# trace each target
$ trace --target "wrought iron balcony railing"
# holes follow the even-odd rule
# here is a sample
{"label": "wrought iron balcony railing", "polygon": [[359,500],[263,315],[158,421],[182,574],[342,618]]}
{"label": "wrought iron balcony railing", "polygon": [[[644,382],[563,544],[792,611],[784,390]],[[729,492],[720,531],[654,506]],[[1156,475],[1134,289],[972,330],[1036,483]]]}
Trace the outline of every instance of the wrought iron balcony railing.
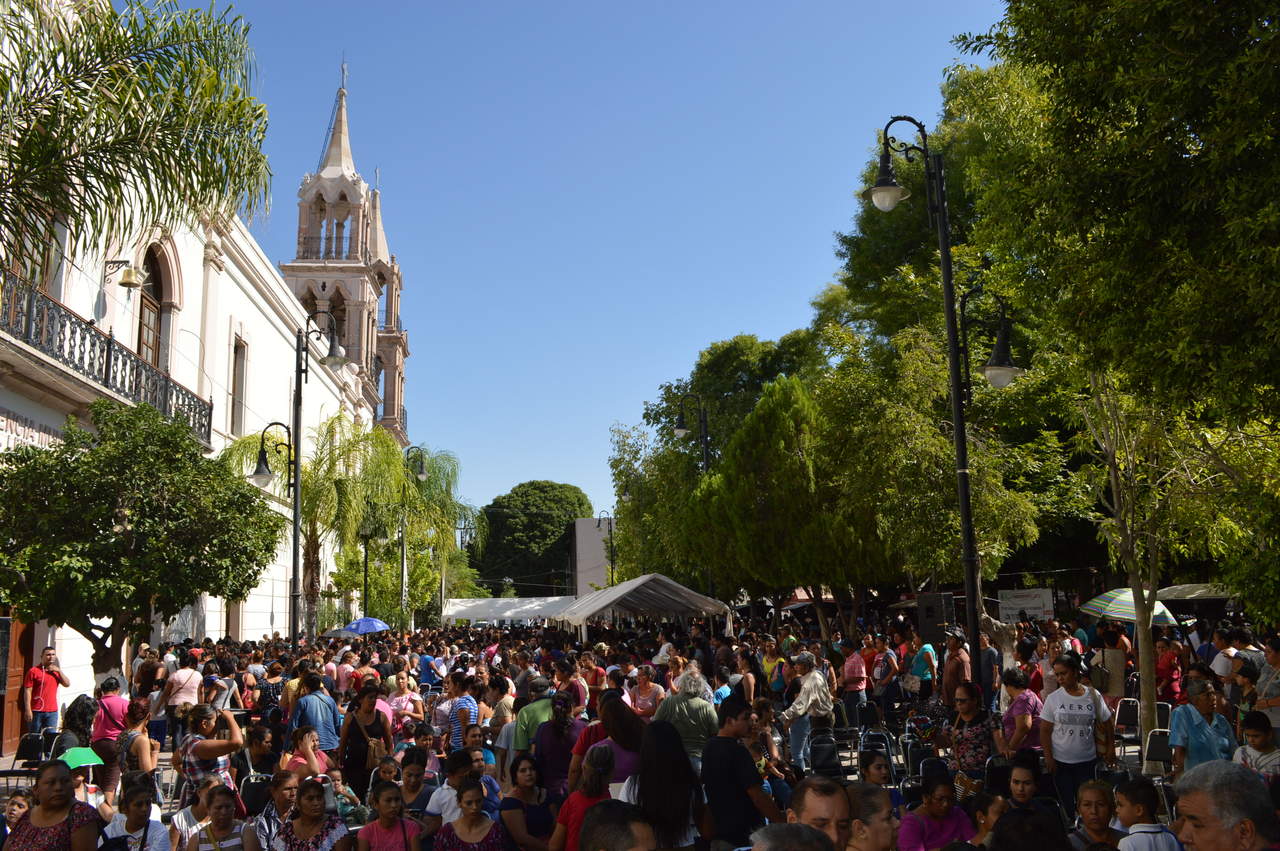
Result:
{"label": "wrought iron balcony railing", "polygon": [[213,401],[203,399],[116,341],[113,335],[104,332],[66,307],[13,274],[6,272],[0,290],[0,331],[40,351],[73,372],[134,402],[148,404],[165,414],[188,423],[197,437],[207,448],[210,444]]}

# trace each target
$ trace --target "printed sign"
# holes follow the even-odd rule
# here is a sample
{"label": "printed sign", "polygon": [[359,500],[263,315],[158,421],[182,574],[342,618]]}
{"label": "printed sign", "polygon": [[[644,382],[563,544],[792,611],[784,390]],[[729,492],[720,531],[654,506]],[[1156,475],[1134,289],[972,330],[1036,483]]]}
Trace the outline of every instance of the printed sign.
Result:
{"label": "printed sign", "polygon": [[998,592],[1000,619],[1007,623],[1017,622],[1020,611],[1025,611],[1028,616],[1036,620],[1044,620],[1054,617],[1053,595],[1051,589],[1039,588],[1032,589],[1002,590]]}

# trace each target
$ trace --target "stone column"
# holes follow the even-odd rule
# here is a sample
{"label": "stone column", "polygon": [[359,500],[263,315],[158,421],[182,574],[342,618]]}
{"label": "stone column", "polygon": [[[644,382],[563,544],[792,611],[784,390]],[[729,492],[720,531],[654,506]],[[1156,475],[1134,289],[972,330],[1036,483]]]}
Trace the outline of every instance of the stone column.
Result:
{"label": "stone column", "polygon": [[209,352],[216,344],[217,295],[219,286],[219,276],[225,267],[225,259],[219,234],[215,228],[209,226],[205,231],[205,244],[203,254],[203,265],[201,303],[200,344],[198,358],[197,394],[203,399],[210,399],[212,392],[212,382],[208,373],[213,366]]}

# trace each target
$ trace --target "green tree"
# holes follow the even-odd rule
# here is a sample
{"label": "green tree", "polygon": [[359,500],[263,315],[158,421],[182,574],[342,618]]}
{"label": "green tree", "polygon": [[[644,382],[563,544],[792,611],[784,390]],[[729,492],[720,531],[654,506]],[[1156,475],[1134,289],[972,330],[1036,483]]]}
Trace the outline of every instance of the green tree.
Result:
{"label": "green tree", "polygon": [[92,644],[95,674],[120,670],[124,639],[149,633],[154,618],[170,619],[205,593],[235,602],[245,600],[275,555],[286,520],[249,484],[223,460],[207,458],[186,424],[169,421],[148,405],[126,406],[100,399],[90,406],[93,433],[68,420],[63,442],[49,448],[17,447],[0,456],[0,542],[0,593],[25,621],[44,620],[76,630]]}
{"label": "green tree", "polygon": [[520,596],[544,596],[556,593],[572,593],[568,584],[570,527],[575,519],[593,516],[592,506],[585,493],[577,486],[543,480],[535,480],[519,484],[481,509],[489,535],[482,550],[476,550],[472,563],[486,582],[502,584],[505,578],[511,577]]}
{"label": "green tree", "polygon": [[181,8],[170,0],[153,3],[130,0],[118,12],[107,2],[85,2],[66,7],[37,0],[12,0],[0,16],[0,80],[0,226],[0,254],[7,265],[37,278],[65,227],[75,249],[100,250],[103,233],[122,238],[157,223],[195,225],[239,210],[247,214],[265,205],[271,172],[261,148],[267,125],[266,107],[248,92],[254,75],[246,23],[228,12]]}
{"label": "green tree", "polygon": [[960,40],[969,50],[984,51],[1034,81],[1039,97],[1026,128],[1034,128],[1035,144],[1008,146],[984,191],[983,216],[1001,229],[1004,253],[1035,271],[1026,278],[1029,295],[1052,310],[1096,367],[1123,371],[1139,388],[1152,389],[1184,409],[1202,402],[1237,421],[1280,412],[1280,394],[1271,378],[1280,366],[1280,351],[1272,344],[1280,330],[1280,204],[1272,188],[1280,181],[1280,78],[1275,72],[1277,44],[1274,4],[1261,0],[1227,3],[1161,0],[1138,4],[1107,0],[1085,6],[1040,0],[1010,0],[1003,20],[987,34]]}

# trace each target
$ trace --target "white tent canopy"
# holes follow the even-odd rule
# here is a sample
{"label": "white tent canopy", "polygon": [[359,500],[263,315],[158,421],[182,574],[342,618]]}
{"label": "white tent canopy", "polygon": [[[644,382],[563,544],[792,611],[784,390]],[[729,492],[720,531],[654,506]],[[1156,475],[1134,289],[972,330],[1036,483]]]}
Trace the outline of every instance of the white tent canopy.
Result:
{"label": "white tent canopy", "polygon": [[474,622],[480,620],[490,621],[536,619],[558,619],[563,611],[576,601],[574,596],[554,596],[550,597],[509,598],[451,598],[446,600],[443,612],[443,619],[448,622],[464,619]]}
{"label": "white tent canopy", "polygon": [[649,574],[581,596],[554,618],[582,627],[589,619],[614,613],[626,616],[647,616],[661,619],[681,615],[729,615],[731,610],[725,603],[698,593],[661,574]]}

